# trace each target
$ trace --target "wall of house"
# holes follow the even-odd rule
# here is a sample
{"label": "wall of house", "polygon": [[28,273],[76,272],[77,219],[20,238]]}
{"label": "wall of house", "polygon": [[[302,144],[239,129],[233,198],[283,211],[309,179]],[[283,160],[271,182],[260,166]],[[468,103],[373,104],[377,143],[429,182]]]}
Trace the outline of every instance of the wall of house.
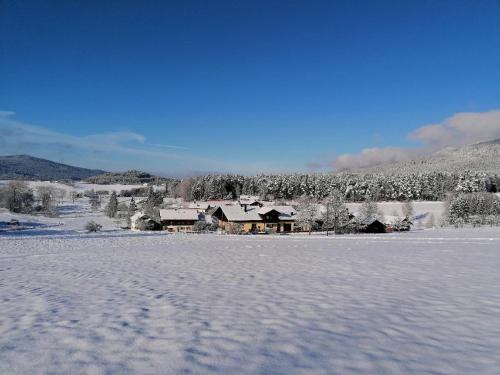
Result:
{"label": "wall of house", "polygon": [[[266,231],[266,228],[272,230],[276,232],[277,230],[277,225],[280,225],[280,232],[284,232],[284,224],[290,224],[291,228],[290,231],[295,231],[294,222],[290,221],[290,222],[271,223],[257,222],[244,222],[238,223],[243,225],[243,231],[248,233],[252,233],[252,227],[255,223],[257,233],[258,232],[262,232]],[[230,232],[231,228],[232,222],[222,221],[224,220],[219,220],[219,227],[225,231]]]}
{"label": "wall of house", "polygon": [[193,226],[191,225],[176,225],[172,226],[164,227],[164,229],[170,232],[192,232],[193,230]]}
{"label": "wall of house", "polygon": [[256,231],[261,232],[265,231],[265,225],[266,224],[258,222],[260,223],[244,223],[243,226],[243,230],[246,232],[252,232],[252,225],[255,224],[256,226]]}
{"label": "wall of house", "polygon": [[[289,224],[290,225],[290,229],[288,230],[286,230],[286,232],[290,232],[294,231],[294,222],[290,222],[268,223],[266,224],[267,228],[272,230],[274,232],[285,232],[285,224]],[[279,226],[279,231],[278,229]]]}

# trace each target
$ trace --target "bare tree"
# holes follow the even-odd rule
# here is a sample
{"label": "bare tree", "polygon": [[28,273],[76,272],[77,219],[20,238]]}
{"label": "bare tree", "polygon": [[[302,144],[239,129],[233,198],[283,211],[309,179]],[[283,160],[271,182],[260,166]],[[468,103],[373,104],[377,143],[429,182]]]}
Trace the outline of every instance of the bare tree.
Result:
{"label": "bare tree", "polygon": [[70,197],[72,201],[72,203],[75,203],[75,201],[78,197],[78,193],[74,190],[72,190],[70,194]]}
{"label": "bare tree", "polygon": [[415,212],[413,204],[411,201],[405,201],[402,207],[403,216],[408,219],[412,220],[414,218],[415,214]]}
{"label": "bare tree", "polygon": [[366,199],[361,206],[359,214],[360,214],[360,219],[363,220],[370,218],[377,218],[381,216],[379,213],[378,207],[377,203],[371,200],[372,199]]}
{"label": "bare tree", "polygon": [[182,198],[186,201],[191,201],[192,199],[192,187],[194,183],[194,179],[192,178],[186,178],[188,179],[184,179],[179,183],[178,183],[175,189],[175,197],[178,197]]}
{"label": "bare tree", "polygon": [[56,197],[56,193],[57,195],[56,189],[51,186],[41,185],[36,188],[37,196],[40,202],[41,208],[43,212],[49,215],[55,215]]}
{"label": "bare tree", "polygon": [[431,214],[428,219],[425,225],[425,227],[431,229],[429,228],[434,228],[436,225],[435,221],[435,217],[434,214]]}
{"label": "bare tree", "polygon": [[89,202],[91,206],[92,210],[96,210],[101,207],[101,202],[99,197],[95,192],[94,190],[91,191],[87,193],[87,194],[89,198]]}

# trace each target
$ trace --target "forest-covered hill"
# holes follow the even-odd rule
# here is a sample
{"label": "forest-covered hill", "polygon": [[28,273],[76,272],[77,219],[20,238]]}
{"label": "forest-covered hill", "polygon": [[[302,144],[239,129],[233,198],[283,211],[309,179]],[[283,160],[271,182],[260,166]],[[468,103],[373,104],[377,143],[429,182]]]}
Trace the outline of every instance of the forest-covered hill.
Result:
{"label": "forest-covered hill", "polygon": [[72,166],[55,162],[49,160],[26,155],[10,155],[6,156],[0,156],[0,179],[5,180],[17,179],[36,180],[81,180],[93,176],[105,173],[104,171],[95,169],[90,169]]}

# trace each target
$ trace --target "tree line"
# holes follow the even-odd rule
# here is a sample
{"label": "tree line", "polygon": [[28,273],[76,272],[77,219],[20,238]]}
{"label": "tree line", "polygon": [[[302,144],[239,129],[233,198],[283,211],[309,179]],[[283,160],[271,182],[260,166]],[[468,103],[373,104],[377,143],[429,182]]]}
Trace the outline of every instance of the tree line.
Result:
{"label": "tree line", "polygon": [[276,200],[283,199],[295,199],[301,197],[309,197],[318,200],[322,200],[339,191],[347,202],[361,202],[368,199],[376,201],[396,201],[419,200],[437,201],[446,199],[447,195],[452,193],[496,192],[500,185],[500,176],[483,172],[464,171],[458,172],[402,173],[393,175],[375,174],[334,173],[302,174],[282,174],[247,176],[232,174],[212,174],[204,176],[186,179],[167,186],[167,194],[184,198],[186,200],[235,199],[241,194],[258,196],[262,199]]}

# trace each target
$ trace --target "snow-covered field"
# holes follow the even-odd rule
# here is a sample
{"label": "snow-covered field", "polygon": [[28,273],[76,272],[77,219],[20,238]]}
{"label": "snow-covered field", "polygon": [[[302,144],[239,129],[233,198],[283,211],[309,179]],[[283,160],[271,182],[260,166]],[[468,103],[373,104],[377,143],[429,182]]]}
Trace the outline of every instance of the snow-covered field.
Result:
{"label": "snow-covered field", "polygon": [[[436,225],[438,225],[444,213],[445,207],[444,202],[440,201],[414,201],[412,202],[417,219],[415,223],[416,227],[421,227],[427,221],[431,215],[433,215]],[[393,201],[389,202],[379,202],[377,203],[379,211],[386,217],[395,216],[403,216],[403,202]],[[356,213],[360,210],[362,203],[345,203],[351,213]]]}
{"label": "snow-covered field", "polygon": [[0,374],[175,374],[480,374],[499,374],[500,363],[500,230],[496,228],[427,230],[402,234],[342,236],[241,236],[149,234],[116,230],[110,226],[100,234],[84,234],[74,230],[63,230],[59,227],[0,235]]}
{"label": "snow-covered field", "polygon": [[[69,193],[72,191],[75,191],[81,193],[88,190],[106,190],[110,192],[115,191],[118,193],[123,190],[131,190],[131,189],[144,187],[146,185],[134,184],[127,185],[125,184],[109,184],[105,185],[101,184],[95,184],[80,182],[74,182],[70,185],[57,182],[45,181],[25,181],[31,188],[36,190],[37,187],[42,186],[49,186],[53,188],[63,189]],[[0,180],[0,186],[7,184],[10,180]]]}

